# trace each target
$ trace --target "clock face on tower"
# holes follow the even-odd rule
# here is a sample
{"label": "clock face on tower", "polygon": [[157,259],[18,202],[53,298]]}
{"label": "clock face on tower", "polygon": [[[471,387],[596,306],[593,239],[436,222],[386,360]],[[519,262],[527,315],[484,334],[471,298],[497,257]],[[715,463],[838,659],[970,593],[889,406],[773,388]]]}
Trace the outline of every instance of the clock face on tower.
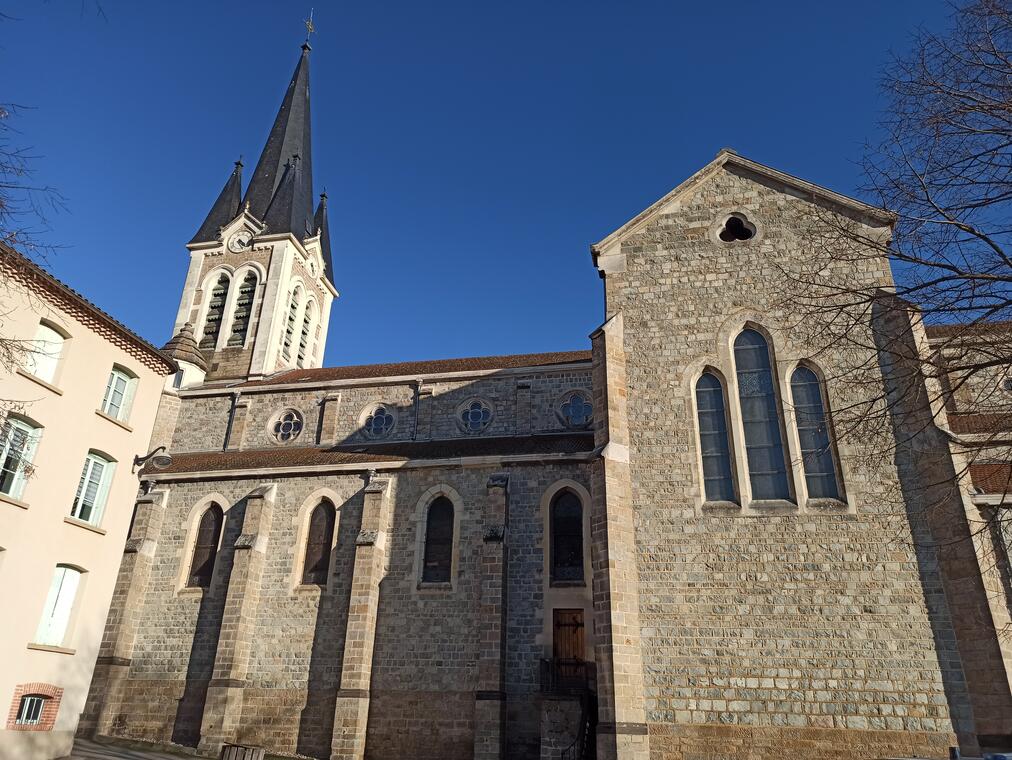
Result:
{"label": "clock face on tower", "polygon": [[240,230],[232,235],[229,239],[228,244],[228,249],[232,252],[238,253],[248,246],[252,237],[250,232],[246,230]]}

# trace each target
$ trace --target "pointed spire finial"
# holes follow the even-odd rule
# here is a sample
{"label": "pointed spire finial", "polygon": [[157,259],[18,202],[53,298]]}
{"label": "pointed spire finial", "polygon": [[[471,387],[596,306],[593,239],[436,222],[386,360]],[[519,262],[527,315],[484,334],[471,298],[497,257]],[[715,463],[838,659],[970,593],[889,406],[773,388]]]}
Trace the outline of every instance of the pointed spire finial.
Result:
{"label": "pointed spire finial", "polygon": [[306,27],[306,36],[305,41],[302,47],[304,50],[311,49],[309,45],[310,36],[315,32],[315,27],[313,23],[313,9],[312,7],[308,18],[303,21]]}

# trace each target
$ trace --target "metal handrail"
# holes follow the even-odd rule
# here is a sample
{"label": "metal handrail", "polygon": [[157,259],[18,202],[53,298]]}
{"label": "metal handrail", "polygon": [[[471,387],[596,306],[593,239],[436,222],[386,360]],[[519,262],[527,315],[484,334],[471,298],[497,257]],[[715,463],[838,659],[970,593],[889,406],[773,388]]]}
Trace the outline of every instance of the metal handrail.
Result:
{"label": "metal handrail", "polygon": [[594,663],[578,659],[551,658],[541,660],[541,693],[556,694],[579,694],[590,689],[594,673]]}

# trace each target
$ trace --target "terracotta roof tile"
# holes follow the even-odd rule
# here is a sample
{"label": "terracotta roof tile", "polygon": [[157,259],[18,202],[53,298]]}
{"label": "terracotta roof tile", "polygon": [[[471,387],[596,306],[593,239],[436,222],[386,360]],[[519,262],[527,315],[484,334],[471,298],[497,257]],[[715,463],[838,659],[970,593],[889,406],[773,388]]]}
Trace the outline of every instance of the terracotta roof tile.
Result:
{"label": "terracotta roof tile", "polygon": [[929,338],[940,338],[959,337],[997,333],[1007,333],[1012,332],[1012,321],[999,320],[991,322],[945,324],[934,324],[926,325],[925,329]]}
{"label": "terracotta roof tile", "polygon": [[544,367],[571,363],[590,362],[592,352],[585,350],[562,352],[475,357],[395,363],[289,370],[265,379],[241,383],[243,387],[309,382],[323,382],[335,380],[360,379],[473,371],[488,371],[532,367]]}
{"label": "terracotta roof tile", "polygon": [[979,491],[986,494],[1012,494],[1012,465],[1001,463],[977,464],[969,467],[972,482],[975,488]]}
{"label": "terracotta roof tile", "polygon": [[95,323],[103,325],[110,334],[118,337],[118,342],[129,345],[142,361],[154,371],[164,374],[175,372],[178,368],[174,361],[150,343],[33,261],[8,245],[0,243],[0,266],[6,270],[5,275],[13,277],[29,288],[36,287],[44,288],[77,318],[93,327]]}
{"label": "terracotta roof tile", "polygon": [[958,434],[987,433],[992,433],[1012,430],[1012,414],[1002,413],[978,414],[956,414],[950,413],[947,418],[951,431]]}
{"label": "terracotta roof tile", "polygon": [[164,469],[145,468],[144,474],[151,475],[209,471],[254,470],[266,468],[312,466],[469,457],[544,454],[566,454],[592,451],[594,447],[593,432],[582,432],[520,437],[465,438],[420,442],[415,441],[382,443],[344,444],[330,448],[277,446],[267,449],[183,453],[173,454],[173,464]]}

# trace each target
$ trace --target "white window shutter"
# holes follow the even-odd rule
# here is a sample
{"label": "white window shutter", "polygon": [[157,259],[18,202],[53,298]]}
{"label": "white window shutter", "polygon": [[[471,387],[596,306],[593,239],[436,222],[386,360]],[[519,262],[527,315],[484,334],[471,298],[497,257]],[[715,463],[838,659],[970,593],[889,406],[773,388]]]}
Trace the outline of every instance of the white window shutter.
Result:
{"label": "white window shutter", "polygon": [[103,465],[101,480],[95,500],[91,521],[93,524],[98,525],[101,521],[110,491],[115,469],[115,462],[105,461]]}
{"label": "white window shutter", "polygon": [[69,567],[58,566],[55,570],[36,637],[36,643],[53,646],[61,646],[64,642],[80,580],[81,573]]}
{"label": "white window shutter", "polygon": [[45,324],[40,324],[33,342],[32,348],[27,357],[26,366],[30,373],[48,383],[52,383],[55,378],[57,366],[63,350],[64,337]]}
{"label": "white window shutter", "polygon": [[20,499],[27,481],[28,473],[26,472],[30,467],[33,462],[36,451],[42,432],[41,428],[31,428],[25,425],[26,433],[26,438],[23,450],[22,449],[21,460],[14,482],[11,495],[14,498]]}
{"label": "white window shutter", "polygon": [[136,389],[138,382],[138,377],[127,378],[127,383],[121,409],[117,419],[125,422],[129,418]]}

